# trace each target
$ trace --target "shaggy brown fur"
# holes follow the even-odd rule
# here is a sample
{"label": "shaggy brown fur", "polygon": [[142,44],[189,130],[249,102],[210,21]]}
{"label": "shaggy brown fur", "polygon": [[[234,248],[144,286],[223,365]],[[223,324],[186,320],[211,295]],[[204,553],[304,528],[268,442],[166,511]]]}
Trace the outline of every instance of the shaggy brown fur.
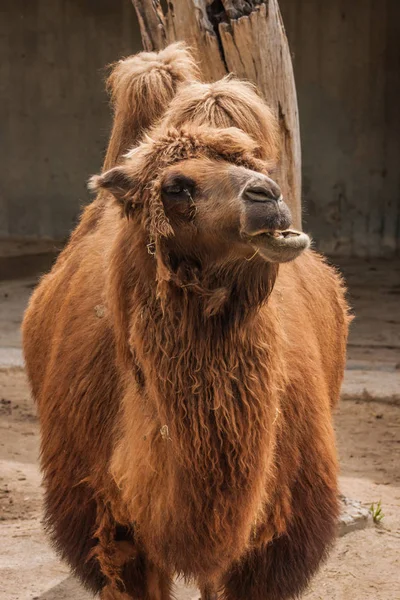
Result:
{"label": "shaggy brown fur", "polygon": [[[217,130],[212,116],[182,129],[179,116],[171,129],[172,111],[123,163],[92,180],[92,186],[104,192],[86,211],[79,226],[54,267],[34,293],[24,319],[24,348],[28,373],[38,406],[42,433],[41,457],[44,476],[47,528],[57,548],[85,584],[108,600],[125,599],[170,600],[172,576],[177,573],[197,580],[207,599],[217,587],[225,600],[281,600],[298,595],[325,556],[335,533],[337,514],[337,468],[331,410],[337,401],[343,372],[348,318],[340,278],[316,253],[307,250],[293,262],[279,266],[264,259],[240,235],[242,211],[250,210],[243,200],[242,183],[255,179],[269,186],[268,171],[276,152],[248,126],[256,141],[237,129]],[[184,200],[166,185],[178,176],[194,183]],[[190,85],[179,91],[173,105],[184,107]],[[238,85],[226,80],[220,86]]]}
{"label": "shaggy brown fur", "polygon": [[230,75],[219,81],[212,83],[200,83],[199,72],[187,47],[181,42],[169,46],[159,53],[142,53],[116,63],[107,82],[113,103],[115,114],[113,129],[104,165],[105,170],[118,163],[122,155],[139,140],[142,134],[153,126],[163,115],[163,127],[181,127],[188,124],[218,127],[238,127],[254,138],[259,144],[260,157],[275,163],[279,152],[279,136],[277,124],[270,109],[260,97],[255,86],[248,82],[240,81]]}
{"label": "shaggy brown fur", "polygon": [[114,166],[125,152],[138,141],[142,133],[152,126],[163,114],[166,108],[174,97],[177,91],[182,85],[198,79],[199,73],[196,65],[188,50],[183,43],[174,43],[159,53],[149,52],[143,52],[139,54],[118,62],[113,68],[107,82],[107,86],[110,92],[114,108],[115,117],[109,145],[104,165],[105,170]]}
{"label": "shaggy brown fur", "polygon": [[279,150],[279,138],[278,127],[272,112],[259,95],[255,87],[251,83],[238,80],[229,75],[222,80],[209,84],[193,82],[183,88],[170,104],[163,119],[163,126],[181,127],[187,124],[201,126],[224,127],[238,127],[250,135],[259,145],[259,157],[272,163],[277,161]]}

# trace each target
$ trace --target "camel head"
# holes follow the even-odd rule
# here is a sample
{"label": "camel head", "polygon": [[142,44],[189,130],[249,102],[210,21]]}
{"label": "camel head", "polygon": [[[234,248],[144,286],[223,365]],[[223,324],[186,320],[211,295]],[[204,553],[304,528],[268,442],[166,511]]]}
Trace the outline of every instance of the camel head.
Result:
{"label": "camel head", "polygon": [[109,191],[121,205],[124,214],[145,231],[149,247],[162,248],[169,257],[169,265],[191,259],[202,265],[223,265],[230,262],[248,260],[256,255],[270,263],[280,263],[293,260],[310,245],[308,235],[291,228],[291,215],[278,186],[269,175],[271,164],[259,157],[262,153],[257,143],[240,129],[232,128],[221,129],[202,127],[160,130],[144,138],[143,142],[126,155],[124,163],[91,179],[92,189]]}

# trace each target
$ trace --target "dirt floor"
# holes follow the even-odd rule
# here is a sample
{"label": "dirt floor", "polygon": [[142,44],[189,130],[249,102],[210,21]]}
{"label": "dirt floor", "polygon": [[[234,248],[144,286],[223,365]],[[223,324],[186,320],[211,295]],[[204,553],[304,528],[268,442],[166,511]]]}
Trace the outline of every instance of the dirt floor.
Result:
{"label": "dirt floor", "polygon": [[[370,524],[367,528],[350,533],[338,539],[329,559],[303,598],[307,600],[400,600],[400,404],[398,400],[400,329],[398,300],[399,286],[393,283],[387,290],[385,309],[379,321],[374,325],[377,305],[382,308],[382,297],[377,296],[377,289],[385,280],[380,270],[371,272],[377,281],[365,291],[363,281],[358,281],[357,271],[353,273],[352,300],[364,317],[359,322],[357,335],[352,335],[349,349],[348,390],[336,416],[336,428],[341,467],[341,489],[346,496],[360,500],[365,507],[381,501],[384,518],[380,525]],[[37,462],[39,446],[38,424],[22,367],[19,328],[22,311],[33,284],[31,279],[0,283],[0,295],[3,299],[0,311],[0,600],[88,600],[89,596],[70,575],[65,565],[61,564],[49,546],[41,527],[41,498],[40,475]],[[198,598],[197,590],[177,585],[177,600],[193,600]],[[369,389],[376,389],[379,401],[372,401]]]}

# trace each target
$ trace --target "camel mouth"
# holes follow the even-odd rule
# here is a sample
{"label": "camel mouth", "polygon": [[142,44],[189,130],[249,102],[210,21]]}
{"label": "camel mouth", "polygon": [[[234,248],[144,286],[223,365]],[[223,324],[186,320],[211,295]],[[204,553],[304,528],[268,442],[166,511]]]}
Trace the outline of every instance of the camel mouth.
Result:
{"label": "camel mouth", "polygon": [[275,229],[260,231],[251,236],[249,241],[259,252],[265,259],[271,262],[288,262],[293,260],[305,250],[310,247],[311,241],[308,235],[303,232],[292,229],[281,230]]}

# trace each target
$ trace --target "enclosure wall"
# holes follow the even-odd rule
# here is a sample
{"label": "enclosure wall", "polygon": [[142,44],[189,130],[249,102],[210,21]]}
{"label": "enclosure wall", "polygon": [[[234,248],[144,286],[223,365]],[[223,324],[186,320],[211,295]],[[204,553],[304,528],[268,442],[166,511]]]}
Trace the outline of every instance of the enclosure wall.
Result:
{"label": "enclosure wall", "polygon": [[399,251],[400,207],[400,1],[395,0],[279,0],[293,58],[299,105],[303,160],[303,197],[304,227],[313,233],[319,247],[330,254],[371,256],[392,255]]}
{"label": "enclosure wall", "polygon": [[104,88],[105,65],[140,49],[141,42],[132,5],[128,0],[4,0],[0,9],[0,109],[1,121],[0,164],[3,172],[0,178],[0,237],[39,237],[62,238],[68,233],[82,206],[89,198],[86,188],[87,178],[100,169],[110,126],[110,112]]}
{"label": "enclosure wall", "polygon": [[[390,256],[399,251],[400,215],[400,1],[394,0],[279,0],[293,56],[299,103],[303,158],[303,226],[314,236],[317,247],[331,254],[350,255]],[[46,237],[59,239],[67,235],[82,206],[89,199],[85,181],[100,168],[110,125],[110,114],[104,87],[104,65],[140,49],[141,43],[133,7],[130,0],[5,0],[0,9],[0,109],[1,127],[0,156],[0,237]]]}

